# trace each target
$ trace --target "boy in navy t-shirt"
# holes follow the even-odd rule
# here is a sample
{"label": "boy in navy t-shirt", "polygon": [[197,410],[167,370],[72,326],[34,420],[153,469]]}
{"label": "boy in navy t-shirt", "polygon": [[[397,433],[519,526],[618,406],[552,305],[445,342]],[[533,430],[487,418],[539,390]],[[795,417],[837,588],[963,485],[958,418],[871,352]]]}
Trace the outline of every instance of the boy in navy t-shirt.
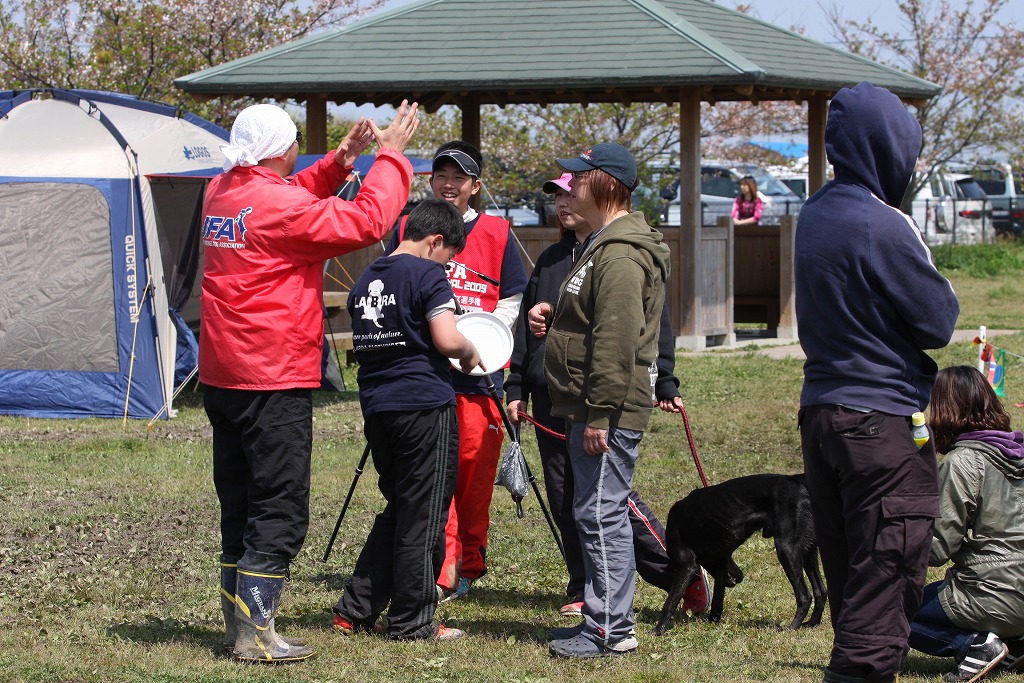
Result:
{"label": "boy in navy t-shirt", "polygon": [[436,575],[443,558],[443,532],[456,483],[458,460],[458,429],[449,358],[457,358],[466,373],[481,362],[477,349],[455,328],[455,300],[443,266],[466,245],[465,225],[457,209],[446,201],[426,200],[410,213],[403,239],[396,250],[372,263],[353,286],[348,302],[353,331],[354,354],[360,365],[357,376],[365,432],[387,507],[377,516],[343,595],[334,608],[334,629],[346,634],[373,630],[377,618],[389,604],[387,636],[396,639],[458,639],[465,634],[432,621],[437,604]]}

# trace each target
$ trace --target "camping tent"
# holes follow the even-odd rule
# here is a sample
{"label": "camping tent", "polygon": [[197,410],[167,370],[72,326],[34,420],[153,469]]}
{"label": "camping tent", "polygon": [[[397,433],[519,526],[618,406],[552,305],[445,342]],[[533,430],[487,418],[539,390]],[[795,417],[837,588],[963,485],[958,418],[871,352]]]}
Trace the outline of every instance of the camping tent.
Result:
{"label": "camping tent", "polygon": [[[192,327],[198,327],[202,258],[201,231],[203,195],[210,178],[221,172],[223,157],[219,149],[229,136],[226,130],[174,107],[115,93],[78,90],[0,91],[0,301],[0,413],[42,417],[170,417],[173,391],[194,370],[198,358]],[[337,194],[352,198],[376,156],[359,157],[352,173]],[[430,160],[411,159],[417,174],[430,174]],[[296,169],[307,167],[323,155],[303,155]]]}
{"label": "camping tent", "polygon": [[[115,417],[152,418],[171,406],[178,338],[174,308],[190,295],[196,270],[202,196],[207,177],[224,162],[218,147],[227,139],[227,131],[172,106],[113,93],[76,90],[0,91],[0,374],[0,413],[42,417]],[[194,357],[184,359],[189,371],[194,365]],[[188,327],[177,325],[189,337]]]}

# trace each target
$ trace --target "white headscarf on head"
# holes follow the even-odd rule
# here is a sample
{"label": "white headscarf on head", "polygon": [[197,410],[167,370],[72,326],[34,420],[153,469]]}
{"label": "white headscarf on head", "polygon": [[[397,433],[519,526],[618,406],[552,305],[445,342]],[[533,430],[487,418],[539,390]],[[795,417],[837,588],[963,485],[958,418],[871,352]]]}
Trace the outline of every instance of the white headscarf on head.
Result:
{"label": "white headscarf on head", "polygon": [[229,143],[220,147],[225,157],[224,170],[229,170],[236,166],[248,167],[257,165],[259,161],[270,158],[283,157],[296,140],[297,128],[289,115],[278,106],[267,104],[258,104],[248,107],[238,114],[231,130]]}

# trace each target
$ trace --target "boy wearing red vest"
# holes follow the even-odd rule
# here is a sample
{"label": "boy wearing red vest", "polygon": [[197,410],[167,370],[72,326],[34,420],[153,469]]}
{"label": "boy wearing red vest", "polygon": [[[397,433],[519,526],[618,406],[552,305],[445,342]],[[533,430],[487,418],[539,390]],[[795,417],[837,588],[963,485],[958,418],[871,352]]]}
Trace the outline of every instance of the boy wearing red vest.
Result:
{"label": "boy wearing red vest", "polygon": [[[459,258],[448,265],[448,278],[460,307],[465,311],[484,311],[494,313],[511,328],[515,323],[528,279],[508,222],[503,219],[478,212],[469,205],[481,188],[482,154],[473,146],[460,140],[443,144],[435,153],[430,184],[435,197],[453,203],[462,215],[466,225],[467,243]],[[459,429],[459,452],[458,479],[445,533],[446,541],[445,557],[437,582],[442,599],[466,594],[474,581],[485,574],[489,508],[504,434],[499,406],[489,394],[485,378],[453,373]],[[503,382],[503,369],[496,369],[490,376],[500,394]],[[402,239],[404,220],[393,236],[387,250],[392,251]]]}

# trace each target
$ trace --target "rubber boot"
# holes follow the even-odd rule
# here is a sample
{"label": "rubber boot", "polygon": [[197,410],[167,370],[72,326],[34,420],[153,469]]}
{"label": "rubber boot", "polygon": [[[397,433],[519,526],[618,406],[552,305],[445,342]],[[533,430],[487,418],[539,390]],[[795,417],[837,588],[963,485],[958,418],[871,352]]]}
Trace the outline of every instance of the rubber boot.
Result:
{"label": "rubber boot", "polygon": [[220,598],[225,627],[225,634],[223,648],[227,654],[232,654],[237,637],[237,623],[235,615],[235,593],[237,577],[237,563],[240,558],[223,554],[220,557]]}
{"label": "rubber boot", "polygon": [[[232,655],[237,637],[237,622],[235,614],[235,593],[237,578],[237,563],[240,558],[223,554],[220,557],[221,577],[220,595],[222,611],[225,624],[225,634],[223,648],[226,654]],[[286,645],[295,646],[301,646],[306,645],[306,640],[299,638],[291,638],[282,636],[274,631],[277,638],[283,640]]]}
{"label": "rubber boot", "polygon": [[287,572],[287,559],[272,555],[248,552],[238,563],[235,599],[235,611],[237,634],[234,646],[234,656],[236,660],[248,662],[281,663],[300,661],[313,657],[316,651],[306,645],[294,645],[277,635],[274,626],[274,618],[279,605]]}

